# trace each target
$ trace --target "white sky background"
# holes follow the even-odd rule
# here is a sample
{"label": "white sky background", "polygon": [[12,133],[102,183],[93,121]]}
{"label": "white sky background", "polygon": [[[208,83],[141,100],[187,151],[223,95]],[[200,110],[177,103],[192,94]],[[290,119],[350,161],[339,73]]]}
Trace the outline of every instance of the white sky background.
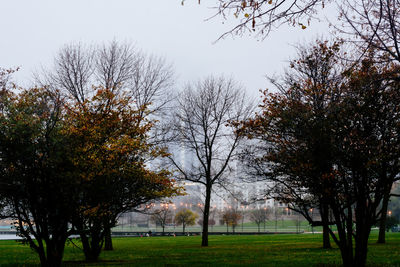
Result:
{"label": "white sky background", "polygon": [[0,55],[0,66],[6,68],[20,66],[21,68],[17,76],[17,81],[28,86],[33,70],[51,66],[54,55],[63,45],[73,42],[80,42],[84,44],[100,44],[114,40],[133,43],[139,48],[149,53],[164,57],[173,64],[178,78],[177,86],[181,87],[186,81],[195,81],[210,74],[222,74],[231,75],[245,86],[251,95],[258,96],[258,90],[270,87],[264,75],[280,74],[287,65],[287,59],[295,57],[294,48],[290,45],[302,42],[308,42],[323,34],[327,36],[328,27],[326,23],[313,22],[306,30],[285,26],[278,29],[264,40],[259,41],[254,37],[246,35],[227,38],[214,43],[218,37],[233,26],[237,20],[233,17],[224,23],[222,18],[218,17],[205,21],[216,12],[208,7],[215,3],[213,0],[203,1],[199,6],[197,0],[186,0],[183,7],[180,0],[1,0],[0,19],[1,28]]}

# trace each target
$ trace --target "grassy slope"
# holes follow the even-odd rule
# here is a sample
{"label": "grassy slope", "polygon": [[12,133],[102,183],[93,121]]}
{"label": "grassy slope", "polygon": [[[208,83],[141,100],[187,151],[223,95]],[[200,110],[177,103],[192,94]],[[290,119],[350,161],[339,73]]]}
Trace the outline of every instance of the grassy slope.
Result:
{"label": "grassy slope", "polygon": [[[101,261],[91,266],[108,265],[142,266],[187,265],[196,266],[203,265],[222,266],[226,265],[277,266],[321,266],[325,265],[333,266],[341,263],[339,249],[325,250],[321,249],[321,235],[305,234],[307,235],[276,235],[254,236],[210,236],[210,248],[200,248],[200,237],[162,237],[140,238],[119,238],[114,240],[115,251],[101,253]],[[373,234],[370,241],[368,260],[368,266],[400,266],[400,234],[388,234],[388,245],[376,245],[376,234]],[[13,241],[0,241],[0,266],[31,265],[39,264],[36,256],[27,246],[23,246]],[[83,265],[83,257],[80,249],[69,244],[65,253],[64,260],[66,265]]]}

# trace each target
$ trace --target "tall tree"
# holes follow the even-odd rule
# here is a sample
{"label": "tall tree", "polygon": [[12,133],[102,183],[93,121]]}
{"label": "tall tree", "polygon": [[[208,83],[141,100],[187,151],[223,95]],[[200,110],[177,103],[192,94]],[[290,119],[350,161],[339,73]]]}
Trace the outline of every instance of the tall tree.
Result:
{"label": "tall tree", "polygon": [[148,143],[148,134],[153,124],[149,121],[144,120],[141,115],[142,110],[137,110],[131,97],[123,94],[116,95],[117,90],[99,88],[93,98],[82,103],[78,103],[68,110],[66,122],[69,127],[67,130],[73,138],[72,144],[74,148],[73,155],[74,166],[79,171],[81,194],[82,195],[80,208],[73,220],[73,225],[81,236],[84,252],[87,260],[96,260],[100,253],[104,239],[108,234],[109,229],[115,225],[119,216],[123,213],[137,209],[143,204],[163,198],[174,196],[179,192],[179,188],[175,187],[170,173],[166,170],[151,171],[146,165],[146,161],[150,158],[157,158],[166,156],[165,152],[152,144]]}
{"label": "tall tree", "polygon": [[6,216],[14,219],[17,232],[23,239],[39,255],[41,266],[59,266],[62,260],[65,243],[71,232],[69,222],[74,211],[76,196],[76,187],[75,172],[69,156],[71,153],[69,144],[71,140],[63,131],[64,127],[63,118],[64,114],[62,101],[59,95],[50,92],[42,88],[34,88],[29,90],[22,90],[17,96],[4,88],[1,92],[0,107],[0,192],[7,210]]}
{"label": "tall tree", "polygon": [[[341,7],[341,14],[340,18],[344,24],[339,27],[337,27],[341,33],[345,35],[348,39],[357,49],[357,55],[361,57],[370,50],[374,50],[374,61],[383,64],[393,63],[400,64],[400,35],[398,30],[400,17],[398,6],[400,1],[394,0],[369,0],[351,1],[347,0]],[[385,196],[382,203],[383,208],[382,213],[382,217],[379,224],[379,234],[378,243],[385,243],[385,226],[387,214],[387,209],[391,195],[391,186],[388,186]]]}
{"label": "tall tree", "polygon": [[[124,94],[132,98],[131,103],[139,113],[135,114],[143,119],[149,116],[160,119],[170,108],[169,104],[173,96],[174,73],[172,67],[162,58],[148,55],[127,43],[123,44],[113,41],[108,44],[88,47],[81,44],[70,44],[63,47],[54,58],[54,69],[50,71],[44,71],[40,74],[36,74],[36,80],[42,86],[46,86],[53,90],[59,90],[73,103],[83,104],[95,95],[99,85],[117,95]],[[164,126],[159,123],[151,129],[152,143],[157,143],[161,140],[157,137],[164,131]],[[105,244],[105,249],[112,250],[111,229],[108,229]]]}
{"label": "tall tree", "polygon": [[189,84],[179,97],[173,123],[173,139],[171,149],[173,153],[170,158],[171,162],[178,172],[180,179],[203,185],[205,190],[205,197],[203,213],[203,223],[202,246],[208,246],[208,227],[212,189],[214,185],[222,185],[229,176],[229,171],[232,167],[231,162],[235,156],[235,152],[242,138],[233,128],[229,126],[229,122],[241,120],[250,115],[251,107],[246,101],[242,88],[232,79],[209,77],[193,85]]}
{"label": "tall tree", "polygon": [[[297,165],[302,164],[311,166],[307,175],[316,180],[331,169],[334,161],[334,148],[331,143],[331,124],[327,107],[338,101],[342,77],[341,73],[344,68],[338,58],[340,43],[329,44],[323,41],[317,41],[316,45],[310,47],[306,46],[298,46],[298,57],[290,62],[290,69],[286,71],[282,81],[271,79],[280,92],[281,99],[275,101],[282,101],[282,105],[288,105],[284,121],[277,125],[275,135],[270,128],[271,136],[266,139],[271,138],[275,144],[279,142],[279,149],[272,160],[277,162],[281,159],[282,172],[286,172],[283,168],[289,164]],[[323,226],[323,248],[330,248],[329,227],[329,210],[324,195],[320,195],[316,198],[308,198],[306,202],[301,193],[298,198],[302,200],[296,207],[289,205],[290,208],[301,209],[308,213],[309,205],[315,205],[321,214],[321,222],[312,222]],[[268,164],[261,159],[270,148],[264,144],[266,140],[261,136],[261,144],[253,146],[253,150],[248,154],[244,153],[244,159],[247,159],[249,173],[253,176],[260,176],[270,180]],[[293,131],[297,131],[300,136],[296,136],[297,142],[291,140],[292,131],[286,133],[289,123],[293,123]],[[305,143],[309,146],[307,151],[300,148]],[[264,102],[266,109],[270,102]],[[303,127],[300,132],[296,127]],[[285,108],[285,106],[280,106],[276,108]],[[285,140],[285,134],[289,140]],[[274,114],[270,116],[281,116]],[[285,202],[290,202],[288,198]],[[282,196],[284,200],[286,195]]]}
{"label": "tall tree", "polygon": [[[332,213],[333,222],[322,221],[323,225],[334,223],[337,228],[337,234],[329,230],[331,236],[341,251],[344,266],[366,266],[367,243],[371,227],[382,214],[380,206],[388,186],[392,184],[393,178],[398,172],[399,130],[398,125],[399,115],[397,111],[400,97],[396,80],[396,66],[381,68],[374,65],[368,58],[355,69],[344,72],[342,79],[334,91],[325,87],[310,87],[310,80],[288,88],[282,93],[266,95],[261,114],[248,123],[250,137],[259,138],[263,153],[252,160],[260,174],[275,182],[270,192],[276,199],[288,203],[290,207],[303,214],[312,223],[316,223],[308,211],[324,203]],[[329,95],[329,99],[321,108],[323,116],[318,116],[310,104],[314,99]],[[325,145],[323,150],[317,149],[321,144]],[[355,253],[353,253],[353,237],[355,241]]]}

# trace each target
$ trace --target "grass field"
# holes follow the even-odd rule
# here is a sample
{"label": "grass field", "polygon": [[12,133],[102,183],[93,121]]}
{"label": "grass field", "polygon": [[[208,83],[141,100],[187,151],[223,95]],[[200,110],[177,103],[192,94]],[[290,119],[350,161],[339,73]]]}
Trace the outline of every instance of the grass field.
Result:
{"label": "grass field", "polygon": [[[65,250],[64,266],[106,266],[110,265],[131,266],[222,266],[233,265],[240,266],[341,266],[340,253],[338,249],[325,250],[321,249],[321,234],[302,234],[296,235],[218,236],[209,236],[210,247],[204,248],[200,247],[201,236],[179,237],[154,237],[132,238],[114,238],[115,251],[103,251],[99,262],[89,264],[85,263],[81,250],[70,243]],[[390,233],[387,237],[388,242],[384,245],[376,244],[377,236],[375,232],[370,239],[368,259],[368,266],[400,266],[400,234]],[[39,264],[37,256],[29,248],[14,241],[0,241],[0,266],[34,266]]]}

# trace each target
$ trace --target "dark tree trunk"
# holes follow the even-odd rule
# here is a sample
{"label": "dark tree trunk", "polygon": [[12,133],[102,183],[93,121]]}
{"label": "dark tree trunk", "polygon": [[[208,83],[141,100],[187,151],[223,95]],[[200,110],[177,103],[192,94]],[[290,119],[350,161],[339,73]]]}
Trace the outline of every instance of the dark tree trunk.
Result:
{"label": "dark tree trunk", "polygon": [[323,248],[326,249],[330,249],[332,248],[331,245],[330,241],[329,226],[325,225],[323,227]]}
{"label": "dark tree trunk", "polygon": [[355,255],[354,262],[354,266],[358,267],[362,267],[366,266],[368,240],[369,232],[366,228],[363,230],[359,237],[357,233],[356,240]]}
{"label": "dark tree trunk", "polygon": [[[42,227],[37,227],[43,229],[47,228],[45,231],[41,232],[42,236],[37,236],[35,241],[30,238],[27,238],[29,244],[38,254],[40,261],[41,266],[50,267],[54,267],[61,266],[64,250],[65,245],[68,235],[67,224],[65,224],[64,227],[58,225],[60,232],[55,231],[49,234],[49,230],[50,226]],[[28,234],[28,232],[24,232],[23,235]]]}
{"label": "dark tree trunk", "polygon": [[100,232],[93,233],[92,231],[90,238],[86,235],[85,234],[81,235],[82,246],[86,261],[93,262],[93,261],[97,261],[101,252],[103,242],[102,237]]}
{"label": "dark tree trunk", "polygon": [[349,247],[345,246],[341,252],[342,259],[343,265],[345,267],[354,267],[353,254]]}
{"label": "dark tree trunk", "polygon": [[42,266],[47,266],[47,260],[44,249],[43,247],[39,247],[38,249],[35,249],[37,252],[38,253],[41,265]]}
{"label": "dark tree trunk", "polygon": [[112,238],[111,233],[111,229],[110,227],[106,227],[104,231],[105,231],[104,250],[109,251],[113,250]]}
{"label": "dark tree trunk", "polygon": [[330,237],[329,228],[329,206],[326,204],[322,204],[321,207],[321,220],[323,224],[323,248],[326,249],[331,249]]}
{"label": "dark tree trunk", "polygon": [[45,265],[41,264],[43,266],[47,266],[52,267],[61,266],[66,239],[67,238],[62,238],[58,240],[52,240],[47,243],[46,246],[47,261]]}
{"label": "dark tree trunk", "polygon": [[205,204],[204,208],[203,217],[203,223],[202,242],[202,246],[208,246],[208,232],[209,214],[210,207],[211,193],[211,185],[207,185],[206,188]]}
{"label": "dark tree trunk", "polygon": [[377,243],[381,243],[381,244],[385,243],[386,227],[387,213],[388,209],[388,205],[390,197],[390,189],[386,191],[384,196],[383,198],[382,205],[381,218],[379,222],[379,234]]}
{"label": "dark tree trunk", "polygon": [[353,254],[353,250],[352,239],[348,240],[349,236],[352,238],[351,235],[346,232],[348,231],[342,228],[338,230],[339,240],[338,245],[341,252],[342,262],[344,267],[353,267],[354,265]]}
{"label": "dark tree trunk", "polygon": [[[367,197],[363,197],[357,200],[357,204],[355,212],[356,222],[355,249],[354,266],[358,267],[362,267],[366,266],[368,241],[372,224],[371,222],[373,216],[370,212],[368,208],[364,208],[364,207],[363,204],[367,202]],[[358,208],[362,206],[363,208]]]}
{"label": "dark tree trunk", "polygon": [[352,229],[352,209],[350,204],[347,209],[347,214],[350,214],[350,216],[347,216],[346,221],[342,221],[341,212],[336,206],[331,206],[334,219],[336,223],[337,229],[337,236],[331,231],[329,231],[333,239],[339,248],[341,253],[342,260],[343,266],[348,267],[354,267],[353,252]]}

